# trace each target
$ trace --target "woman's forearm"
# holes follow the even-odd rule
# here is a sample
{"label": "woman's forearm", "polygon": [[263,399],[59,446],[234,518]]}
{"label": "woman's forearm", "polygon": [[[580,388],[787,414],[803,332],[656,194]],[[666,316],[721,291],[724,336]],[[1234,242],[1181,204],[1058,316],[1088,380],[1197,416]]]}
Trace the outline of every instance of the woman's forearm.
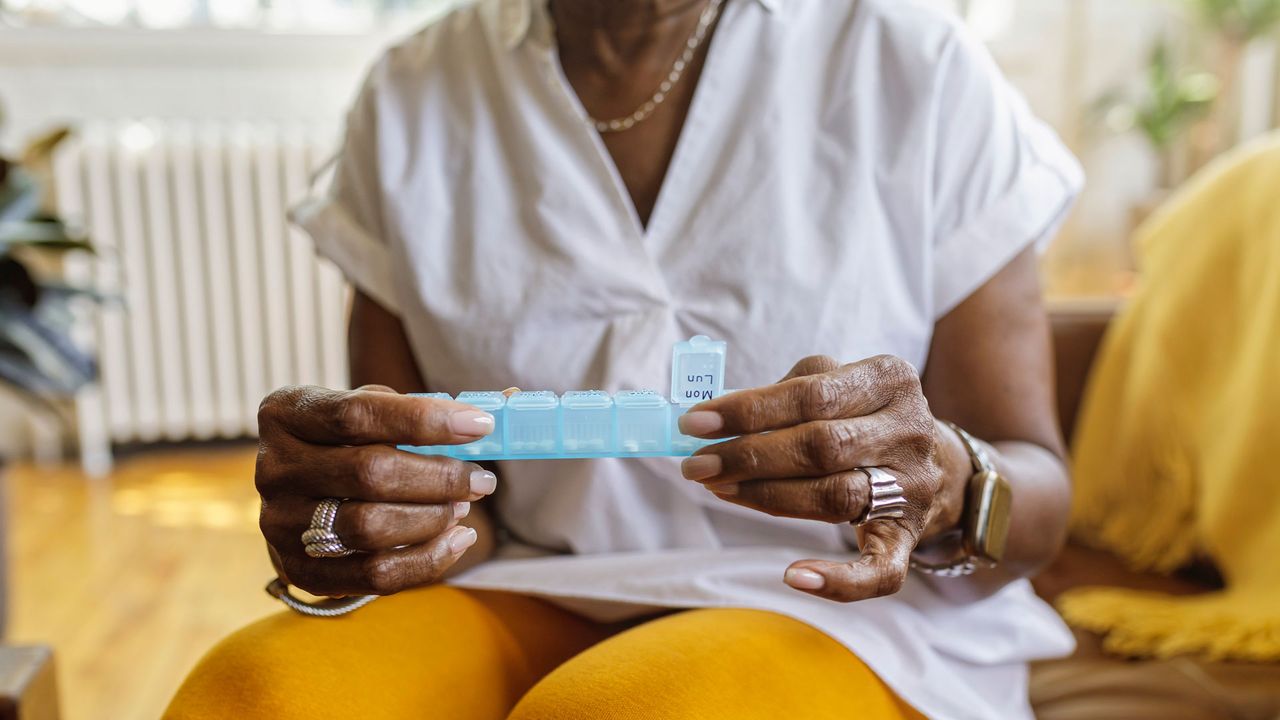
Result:
{"label": "woman's forearm", "polygon": [[1070,487],[1068,471],[1064,461],[1048,449],[1023,441],[994,442],[996,465],[1012,486],[1013,500],[1006,551],[1001,568],[1010,579],[1032,575],[1050,563],[1061,549],[1065,541],[1070,507]]}

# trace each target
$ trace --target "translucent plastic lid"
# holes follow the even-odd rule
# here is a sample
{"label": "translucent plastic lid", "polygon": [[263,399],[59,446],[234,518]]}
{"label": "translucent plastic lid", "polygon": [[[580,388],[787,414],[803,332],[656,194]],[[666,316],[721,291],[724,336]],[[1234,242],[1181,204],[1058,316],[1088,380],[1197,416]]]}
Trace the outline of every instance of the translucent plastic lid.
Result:
{"label": "translucent plastic lid", "polygon": [[681,406],[690,406],[723,395],[727,344],[723,341],[714,341],[707,337],[699,335],[687,341],[676,343],[673,349],[671,395],[671,403]]}
{"label": "translucent plastic lid", "polygon": [[481,410],[492,412],[501,408],[506,404],[506,397],[501,391],[466,391],[459,394],[456,398],[457,402],[471,405]]}
{"label": "translucent plastic lid", "polygon": [[507,401],[507,407],[514,410],[529,409],[548,409],[556,407],[559,403],[559,398],[555,393],[548,391],[522,391],[511,396]]}
{"label": "translucent plastic lid", "polygon": [[614,405],[613,398],[606,392],[598,390],[580,391],[567,391],[561,398],[562,405],[567,409],[607,409]]}

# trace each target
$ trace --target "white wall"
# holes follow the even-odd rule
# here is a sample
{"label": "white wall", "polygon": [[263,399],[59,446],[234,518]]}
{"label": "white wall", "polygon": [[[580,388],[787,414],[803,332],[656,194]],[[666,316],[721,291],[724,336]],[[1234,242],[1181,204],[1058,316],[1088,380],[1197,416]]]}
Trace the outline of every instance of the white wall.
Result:
{"label": "white wall", "polygon": [[75,122],[90,118],[174,118],[234,120],[290,120],[338,117],[353,93],[363,71],[389,36],[317,36],[273,35],[234,31],[173,31],[155,32],[111,29],[33,30],[0,29],[0,98],[7,110],[8,121],[2,142],[10,148],[36,129],[60,122]]}

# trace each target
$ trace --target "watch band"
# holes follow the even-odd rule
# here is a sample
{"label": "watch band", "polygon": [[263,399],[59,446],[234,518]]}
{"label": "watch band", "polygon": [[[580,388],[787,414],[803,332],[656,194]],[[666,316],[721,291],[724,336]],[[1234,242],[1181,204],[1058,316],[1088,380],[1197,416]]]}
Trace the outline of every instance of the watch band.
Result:
{"label": "watch band", "polygon": [[973,464],[975,475],[987,471],[995,472],[995,466],[985,448],[968,432],[951,421],[943,420],[942,422],[951,429],[959,436],[969,455]]}
{"label": "watch band", "polygon": [[924,563],[913,558],[911,562],[911,568],[924,574],[944,578],[969,576],[977,572],[979,565],[971,558],[961,559],[953,563],[941,564],[934,564]]}
{"label": "watch band", "polygon": [[[964,542],[962,533],[960,543],[960,556],[948,562],[934,563],[923,561],[912,555],[911,568],[924,574],[940,577],[961,577],[971,575],[981,568],[985,566],[971,548]],[[976,479],[996,471],[994,463],[985,449],[973,436],[953,422],[943,420],[942,422],[957,434],[969,455],[975,472],[970,479],[971,483]],[[971,493],[965,492],[966,503],[970,502]],[[965,512],[963,516],[967,520],[969,513]]]}

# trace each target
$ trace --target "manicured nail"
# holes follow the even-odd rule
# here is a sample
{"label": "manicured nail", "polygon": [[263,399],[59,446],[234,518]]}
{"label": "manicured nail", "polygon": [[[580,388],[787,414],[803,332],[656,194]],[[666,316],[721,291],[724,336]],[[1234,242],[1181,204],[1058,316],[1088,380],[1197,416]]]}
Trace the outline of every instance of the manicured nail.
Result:
{"label": "manicured nail", "polygon": [[707,411],[696,411],[687,413],[679,418],[678,425],[681,432],[687,435],[696,437],[715,433],[721,430],[725,424],[721,414]]}
{"label": "manicured nail", "polygon": [[459,520],[468,516],[471,506],[470,502],[455,502],[453,505],[453,516],[454,520]]}
{"label": "manicured nail", "polygon": [[805,590],[817,590],[822,588],[825,584],[825,578],[820,574],[811,570],[805,569],[788,569],[785,574],[785,582],[793,588]]}
{"label": "manicured nail", "polygon": [[476,543],[478,535],[474,529],[467,527],[458,527],[451,531],[447,541],[448,546],[453,554],[460,554]]}
{"label": "manicured nail", "polygon": [[711,454],[690,457],[684,460],[681,467],[682,473],[686,479],[698,481],[713,477],[720,474],[722,470],[722,459],[717,455]]}
{"label": "manicured nail", "polygon": [[483,437],[494,431],[495,423],[493,416],[488,413],[477,410],[464,410],[451,413],[449,420],[449,426],[452,432],[458,435],[473,437]]}
{"label": "manicured nail", "polygon": [[722,484],[709,486],[709,489],[718,496],[723,497],[731,497],[736,496],[739,492],[739,483],[726,483]]}
{"label": "manicured nail", "polygon": [[470,489],[473,495],[486,496],[491,494],[496,490],[497,478],[493,473],[483,469],[477,469],[472,471],[469,477],[470,483]]}

